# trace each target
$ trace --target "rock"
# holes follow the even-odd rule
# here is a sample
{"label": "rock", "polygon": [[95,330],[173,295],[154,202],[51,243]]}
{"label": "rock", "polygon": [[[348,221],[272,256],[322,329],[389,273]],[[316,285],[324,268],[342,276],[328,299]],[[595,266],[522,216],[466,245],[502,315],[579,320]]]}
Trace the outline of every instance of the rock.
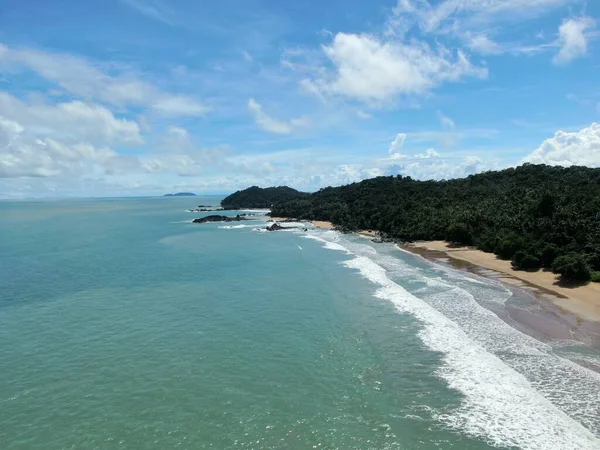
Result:
{"label": "rock", "polygon": [[218,215],[211,215],[202,218],[194,219],[192,223],[196,223],[219,222],[237,222],[247,220],[246,218],[239,215],[233,217]]}
{"label": "rock", "polygon": [[298,229],[298,227],[286,227],[282,226],[278,223],[274,223],[271,225],[266,227],[266,231],[270,231],[289,230]]}
{"label": "rock", "polygon": [[276,231],[285,229],[285,228],[281,226],[277,223],[273,223],[272,225],[268,226],[267,226],[266,230],[269,231]]}

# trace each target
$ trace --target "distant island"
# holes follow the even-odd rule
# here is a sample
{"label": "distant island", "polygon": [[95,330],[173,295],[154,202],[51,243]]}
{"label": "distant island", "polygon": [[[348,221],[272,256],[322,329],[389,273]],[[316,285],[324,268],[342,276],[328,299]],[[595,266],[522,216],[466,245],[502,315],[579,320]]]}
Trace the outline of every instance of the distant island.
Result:
{"label": "distant island", "polygon": [[420,181],[401,176],[379,177],[340,187],[328,187],[311,194],[300,192],[288,187],[261,189],[255,186],[227,197],[222,203],[223,208],[271,208],[271,216],[306,220],[329,221],[342,231],[375,230],[383,239],[406,243],[417,241],[434,241],[445,240],[458,245],[468,245],[510,261],[514,269],[530,271],[546,269],[560,275],[564,282],[600,281],[600,168],[574,167],[567,168],[552,166],[526,164],[519,167],[482,173],[461,179],[434,181]]}
{"label": "distant island", "polygon": [[196,196],[196,194],[188,192],[178,192],[180,193],[170,194],[166,194],[163,196],[168,197],[187,197]]}
{"label": "distant island", "polygon": [[221,201],[222,208],[228,210],[234,210],[246,208],[255,209],[260,209],[271,208],[272,205],[279,203],[307,198],[310,194],[301,192],[289,187],[284,186],[265,188],[261,188],[253,186],[244,190],[235,192]]}

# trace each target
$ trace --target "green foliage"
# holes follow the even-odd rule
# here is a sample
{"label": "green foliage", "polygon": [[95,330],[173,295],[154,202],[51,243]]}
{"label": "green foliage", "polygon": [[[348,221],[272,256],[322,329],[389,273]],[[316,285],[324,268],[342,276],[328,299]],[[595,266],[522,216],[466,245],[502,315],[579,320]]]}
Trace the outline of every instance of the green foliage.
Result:
{"label": "green foliage", "polygon": [[275,203],[285,202],[302,198],[310,195],[285,186],[265,188],[261,188],[253,186],[242,191],[238,191],[222,200],[221,205],[223,208],[231,210],[246,208],[270,208]]}
{"label": "green foliage", "polygon": [[591,271],[584,258],[583,255],[576,253],[570,253],[557,257],[554,261],[552,268],[553,272],[560,274],[562,279],[566,281],[586,281],[591,279]]}
{"label": "green foliage", "polygon": [[[314,193],[289,200],[273,201],[272,215],[305,219],[328,220],[345,230],[371,229],[378,230],[391,238],[403,241],[450,239],[461,243],[470,242],[484,251],[497,253],[501,258],[512,259],[519,250],[537,259],[542,267],[551,267],[557,257],[575,252],[583,256],[591,268],[600,272],[600,169],[573,167],[567,168],[526,164],[520,167],[474,175],[465,178],[443,181],[419,181],[400,176],[379,177],[335,188],[329,187]],[[528,258],[525,263],[533,265],[533,259]]]}
{"label": "green foliage", "polygon": [[454,243],[468,245],[472,244],[472,238],[471,231],[468,225],[464,223],[452,223],[448,228],[446,236],[447,240]]}
{"label": "green foliage", "polygon": [[600,272],[596,271],[598,272],[592,272],[591,277],[591,281],[594,282],[600,283]]}
{"label": "green foliage", "polygon": [[499,258],[508,260],[512,258],[518,250],[525,247],[525,243],[522,237],[514,233],[507,233],[499,238],[498,242],[494,250],[494,254],[496,254]]}
{"label": "green foliage", "polygon": [[498,236],[492,232],[487,231],[481,234],[476,240],[476,247],[480,250],[485,251],[483,252],[493,253],[498,243]]}
{"label": "green foliage", "polygon": [[541,263],[540,259],[536,256],[529,254],[522,250],[518,250],[512,258],[512,267],[517,270],[536,270],[541,267]]}
{"label": "green foliage", "polygon": [[553,263],[555,259],[559,253],[559,249],[557,245],[550,243],[546,243],[540,250],[540,256],[541,266],[547,268],[551,268]]}

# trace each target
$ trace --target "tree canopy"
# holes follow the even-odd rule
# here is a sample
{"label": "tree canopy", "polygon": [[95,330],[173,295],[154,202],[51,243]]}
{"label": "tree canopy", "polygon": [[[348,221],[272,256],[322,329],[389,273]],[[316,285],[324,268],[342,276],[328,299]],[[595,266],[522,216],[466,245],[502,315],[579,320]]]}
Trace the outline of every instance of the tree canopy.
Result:
{"label": "tree canopy", "polygon": [[286,186],[263,188],[253,186],[244,190],[238,191],[230,195],[221,201],[221,206],[225,209],[256,208],[271,208],[273,204],[307,197],[309,194],[300,192],[292,188]]}
{"label": "tree canopy", "polygon": [[[388,237],[403,241],[428,240],[448,240],[463,244],[471,244],[482,250],[495,253],[502,258],[512,260],[515,268],[531,270],[541,267],[555,268],[566,279],[588,279],[596,276],[589,270],[600,271],[600,169],[573,166],[568,168],[526,164],[516,168],[487,172],[460,179],[436,181],[419,181],[400,176],[379,177],[340,187],[328,187],[312,194],[299,194],[292,198],[270,198],[273,215],[300,219],[327,220],[347,231],[366,229],[378,230]],[[568,265],[563,258],[560,265],[553,265],[557,257],[567,256]],[[573,266],[579,275],[573,276]]]}

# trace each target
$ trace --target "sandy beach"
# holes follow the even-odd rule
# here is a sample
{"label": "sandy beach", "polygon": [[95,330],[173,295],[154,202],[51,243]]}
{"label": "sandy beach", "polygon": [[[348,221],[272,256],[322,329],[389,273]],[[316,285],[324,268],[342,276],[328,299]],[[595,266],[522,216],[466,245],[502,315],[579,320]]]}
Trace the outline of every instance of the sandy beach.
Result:
{"label": "sandy beach", "polygon": [[584,320],[600,322],[600,283],[590,283],[580,286],[567,286],[560,283],[558,277],[551,272],[542,270],[535,272],[517,271],[512,269],[510,261],[500,260],[494,254],[488,253],[469,247],[455,247],[445,241],[430,241],[409,244],[404,248],[423,255],[422,251],[439,252],[438,256],[445,256],[451,259],[465,262],[494,271],[502,275],[498,277],[501,281],[515,285],[520,285],[519,280],[527,284],[538,288],[544,292],[544,297],[560,308]]}

